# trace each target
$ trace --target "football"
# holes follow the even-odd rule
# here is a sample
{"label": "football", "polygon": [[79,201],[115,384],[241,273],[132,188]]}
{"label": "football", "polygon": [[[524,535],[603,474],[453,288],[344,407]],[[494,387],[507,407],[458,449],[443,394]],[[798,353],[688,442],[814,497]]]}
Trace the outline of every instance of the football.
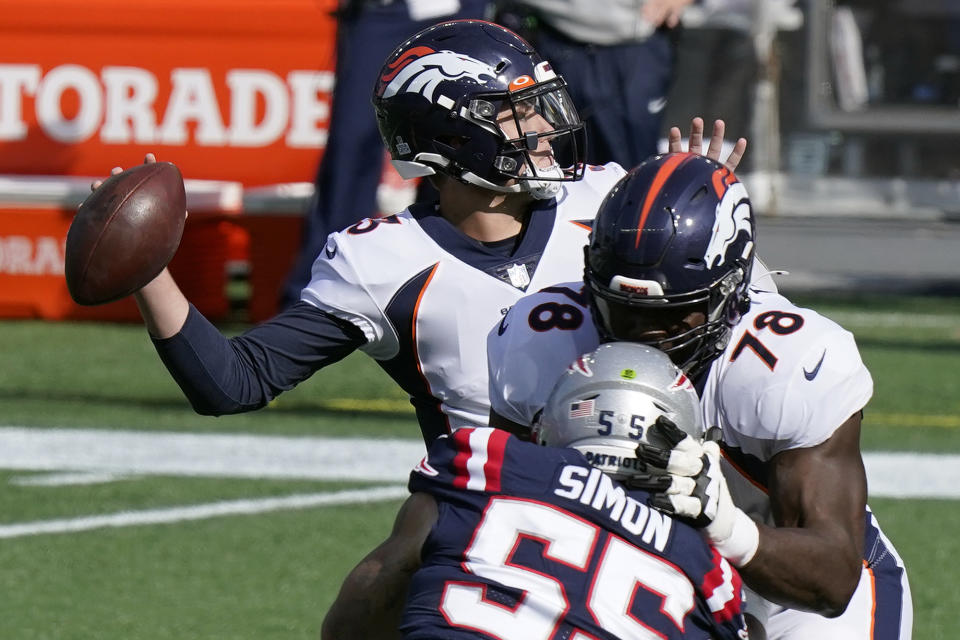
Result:
{"label": "football", "polygon": [[108,303],[132,294],[156,277],[171,260],[179,245],[186,216],[185,192],[183,180],[178,168],[170,162],[154,162],[139,165],[107,178],[80,206],[68,231],[65,249],[65,277],[71,297],[80,305],[96,305]]}

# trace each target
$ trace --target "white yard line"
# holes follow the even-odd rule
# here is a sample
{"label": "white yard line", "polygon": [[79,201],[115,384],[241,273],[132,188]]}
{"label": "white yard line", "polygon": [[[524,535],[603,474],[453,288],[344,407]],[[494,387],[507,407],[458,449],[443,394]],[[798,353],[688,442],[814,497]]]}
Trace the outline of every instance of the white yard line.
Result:
{"label": "white yard line", "polygon": [[928,313],[913,313],[897,311],[836,311],[828,309],[819,312],[843,326],[854,325],[861,327],[909,327],[913,329],[955,329],[960,328],[960,323],[955,316],[946,314]]}
{"label": "white yard line", "polygon": [[0,469],[42,471],[228,477],[405,482],[410,471],[426,452],[421,440],[262,436],[244,434],[212,434],[69,429],[47,429],[0,427]]}
{"label": "white yard line", "polygon": [[960,321],[954,316],[946,314],[913,313],[905,312],[865,312],[832,310],[826,309],[822,314],[845,326],[852,325],[859,327],[902,327],[938,329],[960,328]]}
{"label": "white yard line", "polygon": [[9,483],[15,486],[41,486],[50,487],[83,485],[108,483],[132,477],[128,474],[105,472],[81,471],[75,472],[51,473],[10,477]]}
{"label": "white yard line", "polygon": [[[77,474],[77,482],[109,480],[110,475],[160,475],[206,477],[272,478],[385,482],[405,482],[412,468],[425,453],[421,441],[392,439],[261,436],[245,434],[212,434],[0,427],[0,469],[54,472],[49,480],[38,477],[30,481],[35,484],[63,482],[63,474]],[[960,455],[866,452],[864,456],[871,497],[893,497],[960,498]]]}
{"label": "white yard line", "polygon": [[[425,453],[421,441],[389,439],[298,437],[65,429],[0,427],[0,469],[51,472],[47,475],[14,478],[18,484],[51,485],[108,481],[130,475],[150,475],[394,482],[398,485],[353,490],[260,499],[249,499],[35,522],[0,525],[0,538],[183,521],[330,505],[399,499],[406,495],[405,483],[411,469]],[[867,452],[864,457],[871,497],[960,499],[960,455]]]}
{"label": "white yard line", "polygon": [[402,499],[408,494],[405,486],[399,485],[313,494],[301,494],[269,498],[236,500],[169,508],[119,512],[111,514],[62,519],[0,525],[0,539],[5,539],[46,534],[77,532],[110,527],[115,528],[144,525],[165,524],[201,520],[217,517],[260,514],[274,511],[312,508],[322,506],[376,502]]}
{"label": "white yard line", "polygon": [[890,453],[868,452],[863,455],[868,481],[868,496],[873,497],[896,498],[927,498],[956,499],[960,498],[960,455],[905,453]]}

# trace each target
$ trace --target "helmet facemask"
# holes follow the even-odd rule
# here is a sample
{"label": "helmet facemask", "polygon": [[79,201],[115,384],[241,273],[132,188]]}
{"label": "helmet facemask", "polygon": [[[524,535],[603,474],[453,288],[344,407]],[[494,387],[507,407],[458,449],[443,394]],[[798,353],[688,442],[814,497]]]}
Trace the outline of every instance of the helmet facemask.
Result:
{"label": "helmet facemask", "polygon": [[499,100],[487,102],[482,97],[471,101],[471,116],[475,111],[474,104],[486,102],[483,111],[495,113],[497,128],[504,136],[493,164],[506,181],[514,181],[537,199],[549,199],[558,194],[562,182],[581,180],[585,167],[583,157],[585,146],[584,128],[566,91],[566,83],[558,77],[499,96]]}
{"label": "helmet facemask", "polygon": [[[727,347],[732,329],[749,306],[747,291],[749,269],[742,265],[726,274],[707,288],[676,295],[643,295],[615,290],[610,283],[599,283],[588,264],[585,277],[590,295],[591,312],[602,342],[629,340],[652,346],[668,354],[674,363],[694,379]],[[614,278],[615,283],[628,280]]]}
{"label": "helmet facemask", "polygon": [[[558,77],[520,90],[505,92],[475,94],[451,110],[473,125],[470,136],[439,136],[422,144],[436,152],[419,154],[414,158],[463,182],[501,193],[529,192],[535,199],[550,199],[557,195],[562,183],[582,179],[584,171],[585,136],[584,129],[565,89],[566,85],[562,78]],[[494,160],[485,166],[476,160],[479,155],[488,158],[492,154]]]}

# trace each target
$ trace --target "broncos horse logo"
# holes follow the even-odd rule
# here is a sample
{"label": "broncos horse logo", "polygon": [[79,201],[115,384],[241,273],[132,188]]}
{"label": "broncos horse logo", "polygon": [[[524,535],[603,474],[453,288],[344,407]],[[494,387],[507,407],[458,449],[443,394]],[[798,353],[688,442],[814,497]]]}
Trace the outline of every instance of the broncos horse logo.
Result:
{"label": "broncos horse logo", "polygon": [[485,85],[496,78],[496,73],[490,65],[470,57],[447,50],[436,51],[428,47],[422,46],[407,50],[395,61],[388,65],[388,72],[380,78],[381,96],[385,99],[400,93],[409,92],[421,94],[430,102],[434,102],[434,94],[440,83],[469,77],[479,85]]}
{"label": "broncos horse logo", "polygon": [[721,195],[721,200],[716,209],[716,216],[712,234],[704,256],[707,268],[711,269],[724,263],[727,251],[731,244],[735,242],[742,230],[752,239],[752,233],[750,217],[750,206],[747,191],[739,181],[728,184]]}

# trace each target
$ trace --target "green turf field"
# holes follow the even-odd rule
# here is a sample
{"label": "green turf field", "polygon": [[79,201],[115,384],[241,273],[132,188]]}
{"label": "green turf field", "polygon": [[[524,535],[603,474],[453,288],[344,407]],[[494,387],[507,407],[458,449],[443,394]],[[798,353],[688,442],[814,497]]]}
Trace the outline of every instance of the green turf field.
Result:
{"label": "green turf field", "polygon": [[[203,477],[177,472],[68,477],[58,468],[17,467],[0,469],[0,639],[20,639],[313,638],[345,572],[388,531],[399,499],[381,497],[323,506],[293,505],[290,497],[375,495],[369,488],[403,483],[325,480],[312,477],[234,477],[229,470]],[[156,357],[143,329],[138,326],[0,321],[0,426],[19,426],[37,434],[49,427],[91,429],[118,432],[316,436],[419,439],[408,401],[373,364],[360,354],[317,376],[258,413],[220,418],[199,417],[191,411]],[[875,379],[875,397],[867,409],[863,440],[864,450],[960,453],[960,300],[814,300],[804,301],[852,329]],[[960,627],[960,587],[951,560],[959,555],[960,501],[871,499],[872,507],[909,566],[915,604],[915,639],[953,638]],[[201,515],[213,505],[235,515]],[[345,455],[342,464],[364,464]]]}

